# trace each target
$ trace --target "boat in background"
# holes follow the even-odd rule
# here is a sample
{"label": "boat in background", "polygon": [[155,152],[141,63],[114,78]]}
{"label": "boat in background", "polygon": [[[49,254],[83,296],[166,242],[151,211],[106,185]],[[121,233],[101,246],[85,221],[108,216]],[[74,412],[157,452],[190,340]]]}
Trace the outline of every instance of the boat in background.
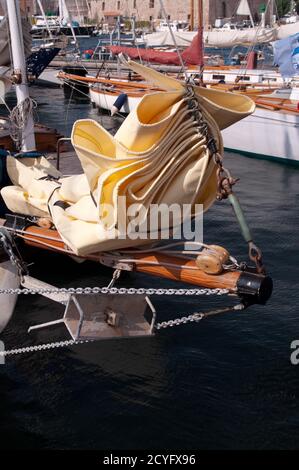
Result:
{"label": "boat in background", "polygon": [[[233,311],[238,312],[254,304],[266,304],[272,292],[272,279],[265,274],[261,252],[254,243],[237,198],[233,193],[231,180],[227,195],[238,207],[239,221],[253,266],[248,269],[242,263],[242,268],[223,247],[201,245],[201,251],[179,250],[156,246],[140,250],[140,245],[144,245],[144,238],[139,244],[135,237],[115,238],[103,220],[104,214],[96,213],[96,219],[91,219],[95,198],[89,175],[94,179],[93,187],[98,187],[96,179],[107,178],[106,183],[117,182],[115,188],[110,188],[114,200],[114,190],[128,192],[147,207],[162,195],[168,184],[170,201],[174,198],[183,207],[188,202],[193,209],[197,197],[207,208],[216,198],[224,198],[228,183],[224,186],[221,176],[224,170],[221,156],[217,151],[217,144],[221,142],[220,128],[245,116],[252,112],[252,102],[246,98],[228,100],[224,93],[218,103],[219,93],[208,92],[215,102],[202,97],[198,86],[186,91],[178,82],[157,73],[154,80],[164,89],[158,97],[153,95],[143,108],[143,118],[125,122],[123,139],[111,136],[97,123],[90,120],[76,121],[72,134],[72,143],[79,155],[84,173],[67,178],[44,157],[28,155],[36,149],[33,118],[27,81],[25,58],[23,52],[18,6],[15,0],[6,0],[9,14],[14,72],[19,74],[16,90],[19,109],[28,104],[28,112],[21,115],[21,154],[5,156],[5,168],[13,183],[5,181],[1,190],[2,197],[10,211],[0,222],[1,264],[0,285],[2,289],[12,288],[12,298],[7,302],[8,291],[1,291],[0,298],[6,310],[0,313],[0,333],[12,315],[18,292],[15,288],[20,284],[27,292],[38,293],[64,305],[66,311],[62,319],[30,327],[28,332],[63,322],[72,338],[61,345],[75,344],[83,338],[93,340],[110,338],[151,336],[160,329],[175,325],[197,322],[212,315]],[[232,295],[238,299],[236,304],[156,324],[156,312],[147,295],[152,295],[144,289],[136,294],[134,290],[112,288],[123,269],[202,287],[185,294]],[[91,260],[114,269],[113,278],[107,288],[73,289],[71,295],[65,290],[53,290],[53,286],[31,277],[18,249],[24,249],[24,244],[84,261]],[[82,206],[83,217],[69,214],[60,226],[62,212],[88,197],[88,209]],[[100,213],[108,200],[108,191],[102,190],[99,201]],[[9,260],[17,269],[16,279],[7,278]],[[63,184],[69,185],[72,196],[59,199]],[[128,64],[134,70],[147,76],[152,70]],[[116,203],[116,216],[127,216],[122,206]],[[105,158],[105,164],[95,157],[94,166],[90,166],[90,154]],[[140,182],[149,186],[142,199],[140,192]],[[127,154],[119,159],[119,165],[114,165],[119,151]],[[201,106],[206,106],[207,118],[201,114]],[[67,234],[80,237],[76,240],[66,239]],[[170,96],[175,86],[180,87],[174,97]],[[45,345],[32,347],[40,350],[49,348]],[[146,307],[150,307],[152,317],[148,318]],[[129,143],[132,135],[136,137],[135,144]],[[131,160],[137,158],[137,165],[126,162]],[[150,291],[161,295],[161,288]],[[126,189],[128,176],[133,180]],[[195,108],[198,118],[189,112]],[[51,197],[58,198],[51,207]],[[181,288],[175,295],[185,295]],[[181,190],[173,191],[172,183]],[[217,123],[220,108],[223,114]],[[149,236],[146,240],[152,245],[153,241]],[[158,230],[164,231],[161,221]],[[147,160],[138,158],[146,154]],[[170,163],[176,160],[175,169]],[[167,295],[174,291],[165,289]],[[119,230],[118,217],[115,224]],[[197,166],[200,159],[203,166]],[[71,231],[66,224],[72,224]],[[216,154],[221,161],[216,162]],[[190,184],[195,186],[190,192]]]}
{"label": "boat in background", "polygon": [[252,97],[257,105],[255,112],[250,116],[246,117],[242,122],[237,123],[223,131],[224,146],[227,150],[245,154],[250,157],[268,159],[291,164],[299,165],[298,139],[299,133],[299,87],[276,90],[270,94],[264,95],[262,94]]}
{"label": "boat in background", "polygon": [[[36,145],[36,150],[39,152],[55,152],[57,147],[57,143],[59,139],[63,137],[57,130],[41,124],[34,124],[34,130]],[[0,117],[0,148],[5,149],[11,152],[18,152],[17,138],[14,138],[11,123],[8,117]]]}
{"label": "boat in background", "polygon": [[288,85],[277,90],[266,96],[261,93],[254,97],[257,106],[254,114],[245,118],[242,124],[238,123],[234,126],[228,128],[223,132],[224,144],[227,149],[243,153],[247,155],[262,158],[272,159],[295,164],[299,164],[298,142],[299,128],[299,33],[298,33],[282,40],[277,41],[273,44],[274,50],[274,60],[278,64],[284,80]]}
{"label": "boat in background", "polygon": [[64,35],[68,37],[85,38],[91,37],[94,33],[96,25],[84,24],[80,21],[81,17],[76,20],[73,19],[67,6],[66,0],[58,0],[58,16],[46,16],[43,7],[42,2],[38,0],[41,15],[37,15],[33,17],[33,24],[31,30],[32,37],[35,39],[48,38],[53,36]]}

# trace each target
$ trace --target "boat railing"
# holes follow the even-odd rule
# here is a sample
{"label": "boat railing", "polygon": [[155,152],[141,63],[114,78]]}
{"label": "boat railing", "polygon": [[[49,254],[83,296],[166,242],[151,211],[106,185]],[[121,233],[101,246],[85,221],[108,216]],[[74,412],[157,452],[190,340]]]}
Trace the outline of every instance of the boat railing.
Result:
{"label": "boat railing", "polygon": [[61,138],[57,140],[56,151],[56,169],[59,170],[60,168],[60,157],[63,150],[63,147],[66,142],[70,143],[72,146],[71,142],[71,138],[61,137],[63,138]]}

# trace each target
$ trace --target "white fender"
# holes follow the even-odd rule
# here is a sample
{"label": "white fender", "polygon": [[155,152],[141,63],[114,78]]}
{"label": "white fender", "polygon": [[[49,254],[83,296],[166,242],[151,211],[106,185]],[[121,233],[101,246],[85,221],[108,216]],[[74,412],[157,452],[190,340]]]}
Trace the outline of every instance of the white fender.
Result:
{"label": "white fender", "polygon": [[111,108],[111,116],[114,116],[118,111],[119,113],[119,109],[115,106],[113,105]]}
{"label": "white fender", "polygon": [[[20,284],[20,279],[15,266],[8,260],[0,263],[0,289],[15,289],[19,288]],[[4,330],[12,316],[14,311],[15,306],[18,296],[17,294],[0,294],[0,333]]]}

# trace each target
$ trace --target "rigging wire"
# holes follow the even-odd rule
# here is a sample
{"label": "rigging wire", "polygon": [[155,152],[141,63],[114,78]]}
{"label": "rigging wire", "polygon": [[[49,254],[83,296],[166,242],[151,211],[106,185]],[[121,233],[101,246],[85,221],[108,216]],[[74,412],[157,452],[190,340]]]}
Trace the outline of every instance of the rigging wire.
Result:
{"label": "rigging wire", "polygon": [[161,6],[161,10],[164,16],[174,44],[181,64],[182,69],[186,82],[188,81],[188,77],[183,59],[178,47],[176,39],[173,31],[171,27],[170,26],[169,18],[166,12],[163,0],[159,0]]}
{"label": "rigging wire", "polygon": [[[253,52],[257,44],[257,40],[258,36],[259,33],[262,28],[262,21],[261,21],[256,29],[256,32],[252,43],[249,47],[247,51],[247,54],[245,60],[244,68],[242,72],[243,75],[246,75],[248,70],[248,58],[250,53]],[[270,4],[272,0],[268,0],[267,3],[265,10],[265,15],[267,14]]]}

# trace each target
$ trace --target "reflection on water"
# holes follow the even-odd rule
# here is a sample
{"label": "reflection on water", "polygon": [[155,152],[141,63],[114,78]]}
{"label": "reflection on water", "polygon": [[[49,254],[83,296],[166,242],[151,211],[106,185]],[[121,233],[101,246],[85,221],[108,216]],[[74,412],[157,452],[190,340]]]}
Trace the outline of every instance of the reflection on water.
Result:
{"label": "reflection on water", "polygon": [[[236,188],[257,241],[262,246],[267,267],[274,279],[276,289],[267,307],[254,307],[243,313],[226,315],[161,333],[152,339],[104,342],[10,358],[5,367],[0,366],[0,406],[1,412],[0,447],[41,448],[188,448],[192,449],[235,448],[298,448],[298,413],[299,368],[290,365],[290,342],[299,338],[298,301],[299,255],[297,250],[299,219],[298,209],[299,199],[298,170],[274,163],[250,159],[234,154],[226,154],[226,164],[241,180]],[[65,338],[67,334],[62,326],[26,335],[27,326],[61,317],[63,307],[36,296],[19,298],[14,318],[2,338],[8,347]],[[32,93],[37,101],[40,121],[56,128],[68,136],[75,119],[90,117],[97,120],[113,132],[121,122],[121,118],[112,119],[107,115],[99,115],[86,99],[66,101],[62,91],[32,88]],[[55,254],[28,254],[35,263],[31,271],[56,285],[75,286],[107,285],[111,275],[108,269],[89,263],[78,265]],[[205,242],[225,245],[235,257],[246,258],[246,249],[228,202],[216,203],[205,217]],[[152,299],[160,319],[209,308],[212,299]],[[125,273],[119,282],[120,286],[139,286],[168,287],[167,281]]]}

